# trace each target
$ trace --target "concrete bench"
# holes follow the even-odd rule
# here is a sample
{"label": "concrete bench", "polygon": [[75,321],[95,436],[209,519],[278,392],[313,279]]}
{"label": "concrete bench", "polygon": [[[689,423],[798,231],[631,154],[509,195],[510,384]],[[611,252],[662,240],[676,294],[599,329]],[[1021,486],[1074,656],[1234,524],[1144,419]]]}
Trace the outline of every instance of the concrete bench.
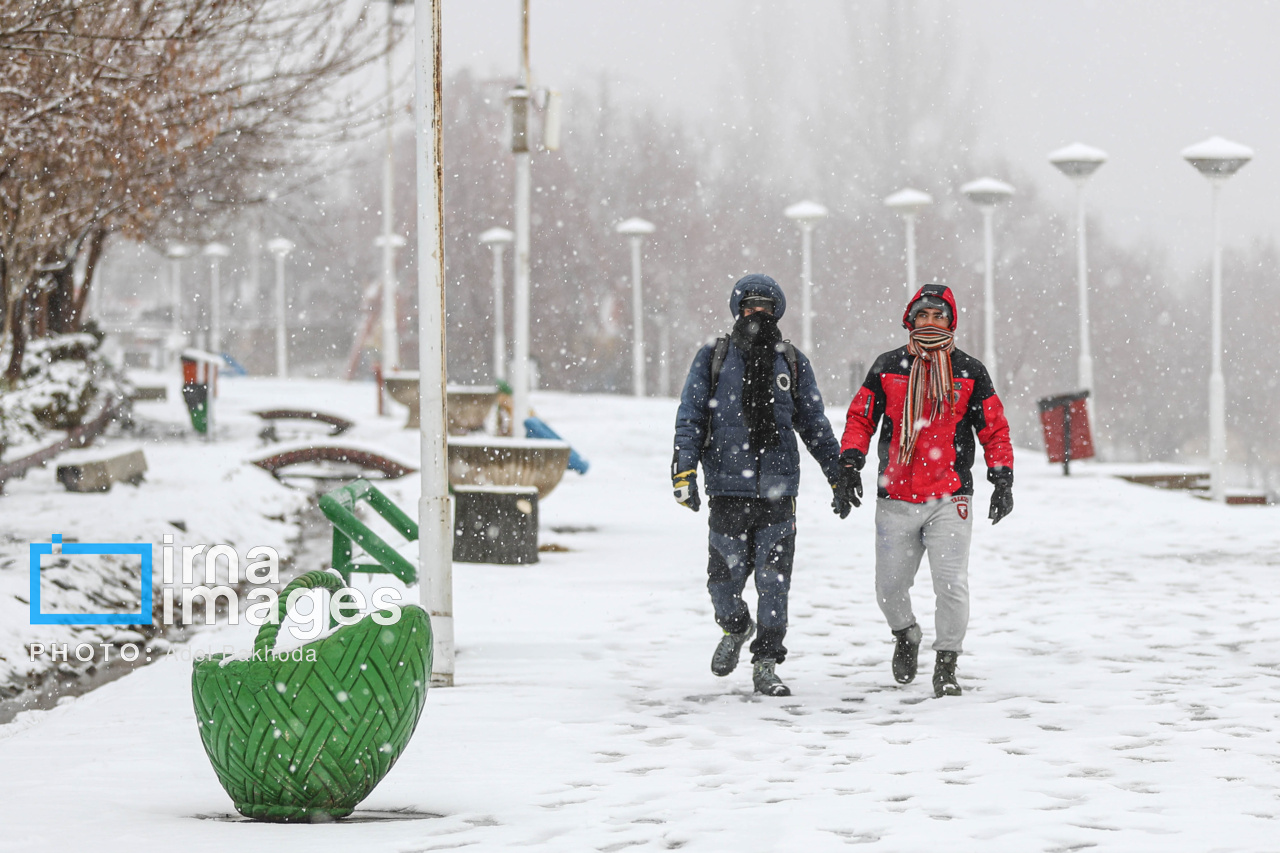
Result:
{"label": "concrete bench", "polygon": [[135,386],[133,392],[129,395],[129,399],[135,402],[158,401],[167,401],[167,387],[162,385],[157,386]]}
{"label": "concrete bench", "polygon": [[537,489],[539,499],[545,499],[561,481],[568,464],[570,447],[566,442],[546,439],[519,439],[482,435],[470,436],[451,436],[448,441],[448,468],[450,484],[454,486],[531,486]]}
{"label": "concrete bench", "polygon": [[141,483],[147,470],[147,464],[142,450],[137,450],[109,458],[73,464],[58,465],[56,474],[57,479],[69,492],[108,492],[115,482],[127,482],[135,486]]}
{"label": "concrete bench", "polygon": [[358,447],[334,445],[311,445],[283,450],[261,458],[250,460],[255,465],[271,473],[275,478],[283,480],[287,477],[303,477],[318,480],[333,480],[348,481],[359,478],[368,478],[375,471],[384,479],[394,479],[414,473],[417,469],[388,458],[372,450]]}
{"label": "concrete bench", "polygon": [[[465,435],[482,429],[489,413],[497,403],[499,394],[496,386],[475,386],[447,385],[446,390],[446,428],[449,435]],[[394,400],[407,407],[409,413],[404,428],[420,429],[420,406],[419,375],[417,371],[396,371],[387,373],[383,379],[385,389]]]}
{"label": "concrete bench", "polygon": [[292,420],[321,424],[329,426],[328,437],[333,437],[343,434],[355,425],[352,421],[333,415],[311,410],[289,409],[275,409],[253,412],[256,416],[267,422],[267,426],[259,433],[259,437],[265,441],[279,441],[275,421]]}

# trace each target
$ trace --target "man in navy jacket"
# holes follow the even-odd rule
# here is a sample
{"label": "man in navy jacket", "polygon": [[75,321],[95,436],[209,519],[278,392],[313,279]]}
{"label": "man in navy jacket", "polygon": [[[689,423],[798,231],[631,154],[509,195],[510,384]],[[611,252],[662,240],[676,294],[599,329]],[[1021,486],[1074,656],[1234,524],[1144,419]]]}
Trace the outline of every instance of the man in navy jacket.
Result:
{"label": "man in navy jacket", "polygon": [[[764,695],[787,696],[791,692],[774,670],[786,657],[787,606],[795,543],[795,498],[799,489],[800,462],[797,432],[833,487],[840,480],[839,451],[808,359],[780,336],[777,325],[787,306],[781,287],[769,276],[751,273],[734,284],[729,306],[736,320],[731,335],[700,348],[684,385],[676,421],[672,475],[676,501],[696,512],[700,506],[696,468],[702,464],[710,512],[708,587],[722,635],[710,665],[716,676],[726,676],[735,669],[742,648],[758,629],[742,596],[747,577],[754,574],[758,597],[757,616],[759,632],[751,646],[754,689]],[[859,497],[842,494],[833,501],[833,510],[845,518]]]}

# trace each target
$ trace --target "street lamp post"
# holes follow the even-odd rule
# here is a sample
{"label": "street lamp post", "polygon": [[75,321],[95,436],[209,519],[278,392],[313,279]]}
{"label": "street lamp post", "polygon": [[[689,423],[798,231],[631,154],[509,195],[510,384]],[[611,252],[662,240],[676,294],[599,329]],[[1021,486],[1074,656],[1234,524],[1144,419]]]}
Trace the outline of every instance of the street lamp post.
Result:
{"label": "street lamp post", "polygon": [[659,366],[658,394],[662,397],[668,397],[670,393],[670,315],[666,312],[654,316],[658,330]]}
{"label": "street lamp post", "polygon": [[381,321],[382,341],[381,354],[383,372],[399,367],[398,328],[395,265],[395,251],[406,243],[404,238],[394,233],[393,201],[394,197],[394,117],[393,50],[395,42],[395,7],[411,0],[387,0],[386,44],[384,58],[385,88],[384,127],[384,155],[382,181],[382,234],[375,242],[382,250],[382,276],[383,280]]}
{"label": "street lamp post", "polygon": [[529,412],[529,384],[528,367],[530,343],[530,177],[531,155],[529,136],[530,79],[529,58],[529,0],[521,0],[519,74],[517,86],[509,95],[511,110],[512,150],[515,158],[513,319],[514,347],[511,377],[513,413],[513,427],[519,435]]}
{"label": "street lamp post", "polygon": [[995,206],[1008,199],[1015,193],[1012,186],[996,179],[987,177],[970,182],[961,187],[961,192],[972,202],[980,207],[984,222],[984,362],[994,382],[997,376],[997,366],[994,342],[994,257],[993,214]]}
{"label": "street lamp post", "polygon": [[491,248],[493,257],[492,283],[493,287],[493,375],[496,380],[506,380],[506,356],[503,257],[506,246],[514,240],[514,233],[504,228],[496,227],[486,230],[480,237],[480,241]]}
{"label": "street lamp post", "polygon": [[885,205],[901,214],[906,224],[906,264],[907,278],[906,283],[908,300],[917,290],[915,230],[916,215],[922,210],[933,203],[933,199],[928,193],[910,188],[904,188],[883,199]]}
{"label": "street lamp post", "polygon": [[1225,423],[1225,384],[1222,369],[1222,296],[1221,273],[1221,233],[1219,199],[1221,185],[1252,159],[1253,150],[1245,146],[1216,136],[1183,150],[1181,156],[1209,180],[1211,189],[1212,245],[1212,293],[1211,372],[1209,386],[1209,421],[1210,495],[1214,501],[1225,501],[1226,428]]}
{"label": "street lamp post", "polygon": [[1086,229],[1085,186],[1090,176],[1105,163],[1107,156],[1102,150],[1078,143],[1053,151],[1049,156],[1050,163],[1076,184],[1077,220],[1077,248],[1079,325],[1078,386],[1090,395],[1086,400],[1086,407],[1092,410],[1091,415],[1097,411],[1096,392],[1094,384],[1088,300],[1088,275]]}
{"label": "street lamp post", "polygon": [[829,215],[827,208],[815,202],[806,200],[789,206],[783,211],[786,217],[796,222],[801,234],[802,278],[802,349],[812,357],[813,351],[812,322],[812,290],[811,237],[814,226]]}
{"label": "street lamp post", "polygon": [[229,247],[221,243],[215,242],[204,245],[203,254],[211,259],[211,291],[209,350],[216,355],[221,354],[221,294],[220,261],[231,253]]}
{"label": "street lamp post", "polygon": [[643,238],[655,231],[655,225],[643,219],[634,217],[619,223],[616,227],[616,231],[629,239],[631,252],[633,325],[633,392],[636,397],[644,397],[646,388],[645,375],[645,358],[643,328],[643,308],[641,270],[641,251]]}
{"label": "street lamp post", "polygon": [[441,20],[442,0],[417,0],[415,15],[415,64],[416,92],[414,118],[416,136],[418,297],[420,426],[420,495],[418,507],[419,529],[420,601],[430,615],[434,647],[431,678],[432,686],[452,686],[455,660],[452,581],[452,530],[447,461],[446,400],[446,345],[444,269],[444,239],[441,144],[442,139]]}
{"label": "street lamp post", "polygon": [[171,318],[171,351],[175,359],[185,345],[183,325],[183,308],[181,278],[181,261],[190,255],[192,250],[189,246],[179,243],[171,243],[166,247],[165,252],[170,261],[170,281],[171,295],[173,306]]}
{"label": "street lamp post", "polygon": [[380,355],[383,373],[396,370],[399,365],[397,284],[394,273],[394,259],[396,251],[406,245],[406,239],[398,234],[384,232],[374,239],[375,246],[382,250],[383,262],[383,282],[380,313],[381,341]]}
{"label": "street lamp post", "polygon": [[287,377],[287,337],[285,275],[285,260],[294,248],[293,242],[281,236],[268,241],[267,248],[275,257],[276,265],[275,313],[276,325],[275,347],[276,357],[276,375],[281,378]]}

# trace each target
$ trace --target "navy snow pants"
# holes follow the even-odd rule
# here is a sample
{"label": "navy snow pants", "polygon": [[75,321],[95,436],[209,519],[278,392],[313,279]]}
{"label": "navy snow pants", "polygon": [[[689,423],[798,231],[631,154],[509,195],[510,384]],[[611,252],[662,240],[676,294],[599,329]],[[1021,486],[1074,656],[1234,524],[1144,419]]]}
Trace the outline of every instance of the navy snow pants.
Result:
{"label": "navy snow pants", "polygon": [[709,548],[708,589],[713,603],[717,625],[732,633],[743,633],[750,621],[750,611],[742,596],[747,579],[753,573],[758,596],[757,615],[757,634],[750,647],[753,661],[772,660],[782,664],[787,652],[783,644],[787,626],[787,609],[795,546],[795,505],[793,497],[784,497],[777,500],[714,496],[709,499]]}

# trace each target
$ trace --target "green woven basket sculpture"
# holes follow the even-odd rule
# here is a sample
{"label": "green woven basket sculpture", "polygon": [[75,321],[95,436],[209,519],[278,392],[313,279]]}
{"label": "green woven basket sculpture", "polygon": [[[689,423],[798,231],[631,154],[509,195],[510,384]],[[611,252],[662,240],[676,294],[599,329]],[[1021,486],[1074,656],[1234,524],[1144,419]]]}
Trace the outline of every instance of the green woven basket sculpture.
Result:
{"label": "green woven basket sculpture", "polygon": [[[253,819],[275,822],[316,822],[348,816],[385,776],[408,744],[424,706],[432,665],[432,637],[428,615],[420,607],[405,605],[396,624],[380,625],[368,614],[356,624],[342,627],[327,637],[278,656],[272,655],[279,624],[263,624],[255,642],[255,659],[222,662],[222,654],[196,662],[193,673],[193,698],[202,743],[219,779],[239,813]],[[292,581],[279,596],[281,621],[290,595],[294,589],[323,587],[335,592],[344,586],[336,575],[314,570]]]}

